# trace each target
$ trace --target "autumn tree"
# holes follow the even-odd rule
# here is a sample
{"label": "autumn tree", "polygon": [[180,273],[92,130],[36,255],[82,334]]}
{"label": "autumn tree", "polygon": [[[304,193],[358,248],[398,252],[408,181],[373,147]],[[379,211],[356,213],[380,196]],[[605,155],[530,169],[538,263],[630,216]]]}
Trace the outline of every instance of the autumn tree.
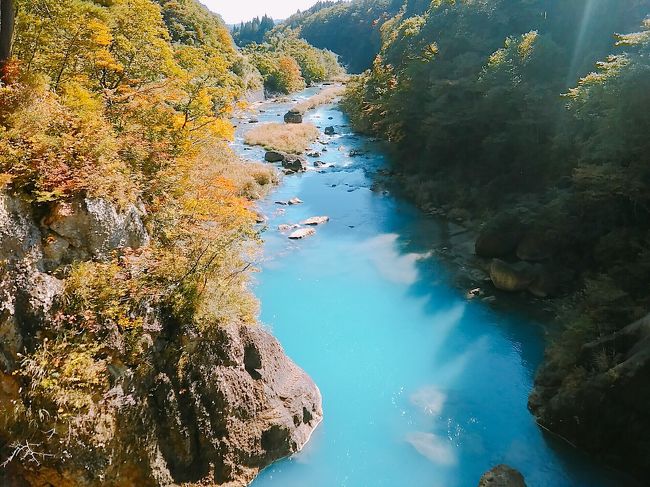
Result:
{"label": "autumn tree", "polygon": [[14,0],[0,0],[0,66],[2,66],[9,58],[11,54],[15,20],[15,7]]}

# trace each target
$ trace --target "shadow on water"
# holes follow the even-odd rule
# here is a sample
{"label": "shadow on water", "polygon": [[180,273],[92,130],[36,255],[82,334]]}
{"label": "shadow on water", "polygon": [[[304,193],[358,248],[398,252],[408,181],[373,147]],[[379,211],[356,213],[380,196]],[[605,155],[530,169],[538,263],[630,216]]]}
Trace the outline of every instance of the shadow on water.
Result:
{"label": "shadow on water", "polygon": [[[260,208],[271,218],[265,235],[265,257],[255,290],[262,303],[262,320],[267,323],[289,353],[319,384],[324,398],[325,419],[303,453],[269,467],[254,483],[255,487],[278,486],[468,487],[477,484],[481,473],[499,463],[509,463],[523,472],[530,487],[604,487],[625,485],[625,481],[540,431],[525,407],[535,371],[543,356],[543,327],[522,313],[504,315],[479,302],[467,301],[464,290],[454,286],[455,272],[434,250],[449,243],[449,233],[444,223],[423,215],[407,202],[374,188],[374,175],[387,164],[376,142],[351,133],[343,113],[330,106],[320,108],[308,118],[323,128],[330,124],[343,134],[332,137],[319,159],[335,165],[327,169],[289,177]],[[292,243],[275,229],[279,223],[291,223],[322,213],[332,218],[312,239]],[[259,123],[275,121],[289,104],[266,104]],[[273,201],[299,196],[305,204],[280,210]],[[261,159],[261,149],[247,150],[237,142],[234,148],[250,159]],[[241,124],[238,133],[239,141],[246,124]]]}

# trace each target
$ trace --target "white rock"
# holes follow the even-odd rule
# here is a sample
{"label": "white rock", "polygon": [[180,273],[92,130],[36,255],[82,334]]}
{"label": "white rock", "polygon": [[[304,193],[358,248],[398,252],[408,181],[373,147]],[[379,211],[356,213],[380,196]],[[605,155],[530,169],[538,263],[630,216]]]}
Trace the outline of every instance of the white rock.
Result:
{"label": "white rock", "polygon": [[278,226],[278,230],[282,232],[285,232],[301,228],[300,225],[296,224],[281,224]]}
{"label": "white rock", "polygon": [[313,235],[316,233],[315,229],[311,228],[302,228],[297,230],[290,234],[288,238],[291,239],[302,239]]}
{"label": "white rock", "polygon": [[315,216],[317,217],[312,217],[305,220],[300,223],[304,225],[314,226],[323,224],[329,221],[329,217],[327,216]]}

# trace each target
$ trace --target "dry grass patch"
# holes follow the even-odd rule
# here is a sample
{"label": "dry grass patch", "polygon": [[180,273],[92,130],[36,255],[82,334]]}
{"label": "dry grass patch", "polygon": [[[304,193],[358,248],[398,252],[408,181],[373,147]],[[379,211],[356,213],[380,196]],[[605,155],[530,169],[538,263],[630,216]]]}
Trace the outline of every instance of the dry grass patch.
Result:
{"label": "dry grass patch", "polygon": [[316,95],[306,100],[295,105],[293,109],[298,111],[303,114],[309,110],[315,109],[319,106],[332,102],[336,98],[343,95],[345,88],[344,86],[333,86],[325,89]]}
{"label": "dry grass patch", "polygon": [[245,137],[245,143],[249,145],[256,145],[261,146],[268,150],[273,150],[295,154],[302,154],[313,142],[317,140],[320,134],[319,130],[312,124],[307,123],[297,124],[271,123],[256,127],[248,132]]}
{"label": "dry grass patch", "polygon": [[197,155],[195,161],[198,171],[204,176],[208,175],[225,178],[231,182],[238,196],[251,200],[256,200],[265,196],[273,186],[279,182],[276,169],[272,166],[258,162],[246,161],[240,158],[227,146],[221,143],[212,143],[205,146]]}

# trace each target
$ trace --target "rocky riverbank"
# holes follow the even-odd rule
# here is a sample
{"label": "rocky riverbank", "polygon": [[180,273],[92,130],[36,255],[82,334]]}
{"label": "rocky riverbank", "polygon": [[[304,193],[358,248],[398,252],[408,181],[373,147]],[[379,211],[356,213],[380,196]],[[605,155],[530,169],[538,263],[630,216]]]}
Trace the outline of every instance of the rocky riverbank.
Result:
{"label": "rocky riverbank", "polygon": [[[38,366],[31,358],[35,351],[60,346],[59,339],[52,341],[52,331],[60,327],[59,316],[65,305],[65,266],[89,260],[100,261],[117,252],[136,252],[149,246],[145,209],[135,206],[120,209],[106,200],[83,198],[66,203],[34,205],[19,196],[0,193],[0,244],[2,312],[0,326],[0,443],[9,454],[4,468],[0,469],[0,484],[8,486],[79,486],[172,485],[206,482],[220,485],[245,486],[266,466],[301,449],[322,418],[321,396],[314,382],[285,355],[278,341],[262,328],[235,322],[200,331],[194,323],[170,321],[165,310],[151,308],[138,336],[138,359],[116,359],[129,337],[116,331],[99,345],[108,369],[105,386],[95,389],[90,403],[78,409],[76,415],[52,422],[52,430],[44,437],[25,423],[34,407],[45,407],[33,390],[56,392],[64,378],[57,373],[39,377],[40,383],[28,382],[24,370]],[[63,361],[64,373],[71,376],[66,395],[75,394],[75,376],[85,377],[83,351],[74,349],[66,358],[52,354],[42,360]]]}

